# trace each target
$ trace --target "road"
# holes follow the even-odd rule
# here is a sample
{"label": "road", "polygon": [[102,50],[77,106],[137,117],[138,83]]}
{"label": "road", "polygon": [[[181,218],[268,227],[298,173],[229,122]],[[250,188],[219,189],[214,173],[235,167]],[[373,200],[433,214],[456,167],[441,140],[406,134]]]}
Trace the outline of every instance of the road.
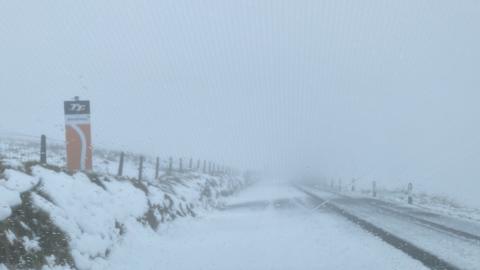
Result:
{"label": "road", "polygon": [[158,232],[138,231],[130,231],[123,243],[111,252],[109,259],[101,269],[202,269],[209,270],[222,269],[260,270],[273,269],[278,270],[307,269],[428,269],[419,261],[413,259],[405,253],[374,236],[329,209],[317,204],[316,200],[289,185],[272,185],[264,184],[252,187],[229,199],[223,210],[214,210],[201,213],[199,218],[183,219],[170,224],[163,225]]}
{"label": "road", "polygon": [[[312,188],[301,188],[311,194],[313,199],[318,199],[318,203],[325,202],[341,215],[351,215],[359,220],[375,227],[371,232],[377,234],[376,230],[380,230],[386,235],[392,235],[398,238],[394,244],[399,247],[409,245],[415,249],[411,256],[426,253],[417,258],[433,268],[444,269],[480,269],[480,224],[465,220],[442,215],[406,205],[400,205],[370,198],[349,196]],[[434,258],[424,258],[429,255]],[[407,254],[409,248],[405,248]],[[438,266],[443,262],[444,266]]]}

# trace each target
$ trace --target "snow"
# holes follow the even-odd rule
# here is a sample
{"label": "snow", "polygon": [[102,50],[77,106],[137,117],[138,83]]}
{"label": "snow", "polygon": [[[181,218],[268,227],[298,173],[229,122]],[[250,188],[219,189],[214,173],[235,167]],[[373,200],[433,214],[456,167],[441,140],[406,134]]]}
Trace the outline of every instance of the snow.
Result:
{"label": "snow", "polygon": [[3,177],[6,179],[0,179],[0,221],[9,217],[12,212],[11,208],[17,205],[21,204],[21,200],[20,193],[28,190],[34,187],[38,183],[38,179],[36,179],[24,173],[14,170],[10,169],[6,169],[3,173]]}
{"label": "snow", "polygon": [[123,223],[130,219],[135,220],[148,210],[147,201],[143,192],[126,183],[115,181],[104,183],[106,190],[90,181],[86,175],[80,173],[70,176],[64,173],[57,173],[38,166],[32,169],[34,175],[42,179],[41,190],[48,194],[52,202],[38,195],[33,195],[34,203],[42,209],[48,212],[54,221],[69,237],[73,255],[79,269],[90,269],[95,261],[102,260],[120,237],[118,230],[115,226],[116,222]]}
{"label": "snow", "polygon": [[418,215],[419,219],[430,221],[437,224],[443,224],[444,226],[478,235],[480,224],[459,220],[429,212],[420,212],[415,206],[405,207],[401,205],[384,206],[379,207],[376,200],[372,200],[372,203],[365,203],[362,197],[351,199],[343,194],[335,194],[315,189],[310,189],[311,192],[324,199],[328,198],[334,204],[338,207],[379,227],[445,260],[462,269],[477,269],[480,264],[480,249],[478,244],[474,240],[462,238],[448,232],[444,232],[409,219],[408,217]]}
{"label": "snow", "polygon": [[20,193],[16,191],[13,191],[4,187],[0,184],[0,220],[7,218],[11,215],[12,211],[11,207],[12,207],[21,203]]}
{"label": "snow", "polygon": [[[98,174],[93,178],[81,173],[70,175],[63,172],[58,172],[36,165],[31,168],[32,176],[10,169],[6,169],[3,175],[6,179],[0,181],[0,190],[2,206],[0,213],[2,217],[8,217],[11,213],[11,207],[21,203],[20,194],[29,190],[33,206],[48,213],[50,220],[66,235],[75,265],[79,270],[96,269],[102,269],[109,259],[109,255],[113,249],[131,235],[139,231],[153,235],[157,235],[144,217],[152,211],[158,222],[165,222],[172,221],[181,216],[188,217],[191,210],[195,208],[195,213],[202,213],[201,206],[209,208],[218,202],[222,195],[222,191],[232,191],[234,186],[238,185],[242,182],[242,178],[227,176],[221,177],[192,172],[184,173],[173,173],[156,182],[151,183],[143,181],[140,186],[125,178],[114,178],[110,176]],[[13,233],[7,235],[10,242],[18,239],[26,251],[39,251],[40,245],[38,236],[28,237],[18,237]],[[43,269],[57,269],[53,263]],[[211,196],[204,196],[205,189],[210,190]],[[21,222],[19,226],[26,227]]]}
{"label": "snow", "polygon": [[2,202],[5,205],[13,206],[17,205],[21,203],[20,193],[16,191],[8,189],[0,185],[0,194]]}
{"label": "snow", "polygon": [[[444,216],[449,216],[458,219],[462,219],[468,221],[480,222],[480,209],[463,205],[453,200],[446,196],[437,195],[420,192],[418,193],[412,193],[413,204],[408,204],[407,201],[408,197],[405,189],[377,189],[377,195],[374,199],[390,202],[408,208],[416,209],[422,211],[426,211],[438,214]],[[353,192],[349,189],[343,189],[340,193],[337,188],[333,189],[328,186],[320,185],[313,185],[317,189],[316,194],[320,195],[323,199],[338,197],[335,194],[345,195],[354,198],[372,198],[371,190],[358,190]],[[331,192],[325,192],[321,190],[328,190]]]}
{"label": "snow", "polygon": [[4,187],[3,187],[0,182],[0,220],[2,220],[10,216],[11,212],[12,212],[11,207],[12,207],[21,203],[20,193],[15,191],[13,191]]}
{"label": "snow", "polygon": [[5,166],[9,166],[7,167],[14,168],[20,170],[24,168],[22,161],[15,159],[2,159],[2,164]]}
{"label": "snow", "polygon": [[[32,167],[32,176],[26,175],[24,165],[13,154],[2,162],[6,168],[0,177],[0,221],[11,215],[13,207],[21,203],[21,194],[35,188],[31,195],[34,206],[47,212],[52,220],[67,236],[76,267],[81,270],[94,269],[301,269],[424,269],[421,264],[343,219],[324,210],[321,206],[307,205],[304,194],[293,188],[282,184],[259,184],[228,199],[222,211],[212,209],[213,205],[222,206],[219,193],[227,187],[238,182],[238,178],[221,178],[193,171],[185,173],[174,172],[168,176],[164,175],[167,165],[162,158],[162,180],[154,179],[154,161],[145,159],[144,182],[148,192],[136,187],[129,180],[114,178],[119,164],[111,158],[95,156],[94,167],[99,176],[99,186],[82,173],[71,175],[60,173],[38,166]],[[140,220],[152,206],[160,206],[163,210],[169,208],[174,213],[188,206],[195,207],[195,212],[200,218],[187,217],[177,220],[167,215],[157,232]],[[135,178],[138,174],[138,165],[134,155],[125,155],[124,176]],[[11,233],[8,240],[22,243],[27,250],[37,250],[39,239],[17,236]],[[49,151],[49,164],[63,166],[64,162],[63,153]],[[212,181],[222,187],[211,190],[212,196],[205,196],[204,191]],[[49,263],[43,269],[65,269],[55,265],[55,258],[50,258]],[[248,203],[260,203],[266,207],[250,208]],[[32,157],[38,158],[38,149],[32,148]],[[379,192],[379,196],[391,199],[388,194]],[[325,198],[330,199],[336,196],[325,192]],[[394,228],[403,229],[397,222]],[[156,211],[154,216],[164,219]],[[435,238],[428,243],[434,244]],[[410,235],[415,232],[403,232]]]}
{"label": "snow", "polygon": [[[9,205],[1,204],[0,205],[0,220],[6,219],[7,218],[11,215],[12,211]],[[2,196],[2,192],[0,190],[0,196]]]}
{"label": "snow", "polygon": [[16,170],[8,169],[7,168],[4,172],[4,176],[6,177],[7,181],[3,182],[3,186],[9,189],[14,190],[20,192],[24,192],[30,189],[38,183],[38,179]]}
{"label": "snow", "polygon": [[16,237],[14,233],[10,230],[7,230],[5,235],[7,239],[10,243],[11,244],[13,244],[16,239]]}
{"label": "snow", "polygon": [[302,197],[305,195],[295,189],[287,188],[286,189],[285,185],[272,184],[267,181],[259,183],[255,188],[248,189],[239,194],[235,195],[228,199],[229,204],[237,204],[249,202],[260,201],[272,201],[292,197]]}
{"label": "snow", "polygon": [[38,237],[36,237],[33,239],[29,239],[29,238],[25,236],[22,238],[23,244],[27,251],[37,251],[41,250],[41,248],[38,241]]}
{"label": "snow", "polygon": [[[38,143],[23,143],[16,141],[1,143],[4,149],[1,163],[3,171],[0,175],[0,221],[9,217],[14,207],[22,204],[22,198],[31,198],[32,204],[25,202],[22,207],[39,209],[47,213],[50,220],[65,234],[76,268],[81,270],[94,269],[101,269],[106,263],[112,250],[127,237],[140,231],[155,235],[156,222],[163,226],[170,226],[167,222],[204,212],[220,202],[222,197],[230,194],[234,190],[242,185],[243,178],[225,175],[217,176],[200,173],[194,170],[174,171],[168,174],[165,172],[166,160],[162,160],[161,179],[153,179],[155,163],[147,158],[144,163],[144,176],[140,184],[131,178],[135,178],[138,174],[137,155],[125,154],[124,177],[115,177],[119,162],[113,161],[119,157],[107,152],[98,152],[94,161],[96,180],[83,173],[71,175],[63,172],[59,172],[31,163],[27,166],[24,162],[38,159]],[[10,232],[7,227],[7,242],[19,244],[28,252],[38,252],[42,242],[46,240],[40,235],[15,235],[19,228],[13,227]],[[64,165],[64,149],[60,147],[48,151],[48,164],[61,167]],[[63,269],[63,266],[56,266],[54,257],[49,259],[43,269]],[[20,221],[11,226],[20,226],[22,231],[31,229]],[[27,170],[31,175],[26,174]],[[151,217],[152,212],[155,218]]]}
{"label": "snow", "polygon": [[[298,205],[292,209],[276,209],[271,202],[270,207],[256,212],[249,208],[211,212],[199,219],[185,219],[174,223],[170,226],[162,227],[157,233],[140,228],[130,233],[119,246],[115,247],[109,260],[94,269],[174,269],[178,270],[197,269],[247,269],[251,270],[282,269],[425,269],[421,264],[344,220],[326,212],[313,212]],[[251,200],[292,200],[304,196],[289,187],[273,187],[266,184],[253,188],[227,202],[232,203],[247,202]]]}

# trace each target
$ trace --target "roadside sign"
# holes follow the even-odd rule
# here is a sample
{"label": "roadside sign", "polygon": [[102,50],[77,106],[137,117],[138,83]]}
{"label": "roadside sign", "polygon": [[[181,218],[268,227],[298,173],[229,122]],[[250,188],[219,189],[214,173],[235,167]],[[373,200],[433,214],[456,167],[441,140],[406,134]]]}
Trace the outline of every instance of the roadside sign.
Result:
{"label": "roadside sign", "polygon": [[81,100],[77,97],[72,101],[65,101],[64,105],[66,132],[67,165],[68,170],[72,172],[79,171],[92,171],[92,154],[91,137],[90,114],[90,102],[87,100]]}

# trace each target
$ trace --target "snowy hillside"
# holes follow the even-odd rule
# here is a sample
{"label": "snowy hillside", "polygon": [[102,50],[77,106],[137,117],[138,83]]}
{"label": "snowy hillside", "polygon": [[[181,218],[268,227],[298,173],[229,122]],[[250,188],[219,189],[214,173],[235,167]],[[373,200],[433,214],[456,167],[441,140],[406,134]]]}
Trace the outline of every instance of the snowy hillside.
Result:
{"label": "snowy hillside", "polygon": [[[168,173],[162,169],[160,179],[152,179],[152,164],[147,162],[145,166],[145,179],[141,181],[136,180],[135,159],[127,154],[124,177],[118,177],[108,171],[113,171],[115,156],[104,152],[102,156],[96,155],[95,164],[96,172],[91,174],[78,173],[70,175],[59,166],[62,162],[62,153],[60,149],[49,156],[49,165],[42,166],[35,162],[29,162],[23,159],[26,155],[16,156],[10,152],[3,156],[0,166],[0,269],[55,269],[55,267],[78,269],[101,269],[108,258],[111,251],[131,232],[154,233],[162,225],[180,218],[194,217],[221,204],[221,198],[230,195],[248,183],[242,176],[219,173],[212,175],[193,170],[175,171]],[[23,145],[22,151],[35,153],[34,145],[30,148]]]}

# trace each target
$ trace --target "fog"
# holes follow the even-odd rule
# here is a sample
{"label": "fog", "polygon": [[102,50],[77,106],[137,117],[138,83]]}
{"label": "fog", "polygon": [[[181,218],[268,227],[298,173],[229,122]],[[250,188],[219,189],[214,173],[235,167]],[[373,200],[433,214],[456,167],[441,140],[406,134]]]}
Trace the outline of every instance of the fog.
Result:
{"label": "fog", "polygon": [[278,177],[320,176],[349,179],[355,176],[363,181],[376,179],[385,183],[400,184],[411,181],[443,190],[456,187],[468,191],[479,190],[480,128],[478,124],[480,92],[480,1],[231,1],[219,0],[197,1],[174,0],[170,1],[24,1],[0,2],[0,131],[35,135],[44,133],[53,138],[63,139],[64,134],[62,102],[77,95],[92,101],[92,126],[95,145],[159,155],[204,158],[240,168],[267,171]]}

